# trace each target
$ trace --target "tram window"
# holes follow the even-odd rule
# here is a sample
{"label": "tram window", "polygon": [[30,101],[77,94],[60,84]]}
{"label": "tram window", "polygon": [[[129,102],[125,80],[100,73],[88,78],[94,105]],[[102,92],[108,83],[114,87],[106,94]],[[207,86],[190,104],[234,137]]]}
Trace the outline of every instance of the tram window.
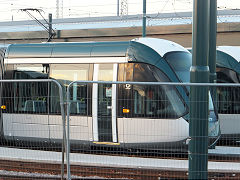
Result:
{"label": "tram window", "polygon": [[[13,109],[15,113],[19,112],[20,113],[47,113],[48,95],[48,83],[46,82],[17,82],[13,84]],[[28,64],[30,65],[14,65],[13,78],[16,79],[47,79],[48,77],[48,65],[34,65]]]}
{"label": "tram window", "polygon": [[[66,93],[68,85],[73,81],[82,80],[89,80],[89,69],[90,65],[88,64],[53,64],[55,65],[51,65],[51,68],[50,77],[57,80],[62,86],[63,88],[63,92]],[[87,86],[86,84],[74,83],[70,89],[70,113],[72,114],[76,114],[87,115],[87,105],[88,95]],[[53,113],[60,113],[60,102],[58,89],[56,85],[52,83],[51,88],[50,112]],[[64,94],[64,98],[66,101],[66,94]]]}
{"label": "tram window", "polygon": [[[217,98],[218,112],[224,114],[240,114],[240,95],[239,97],[240,92],[240,88],[238,87],[217,87]],[[225,68],[219,68],[219,67],[216,69],[217,73],[217,82],[222,83],[239,83],[239,79],[237,73],[229,69]]]}
{"label": "tram window", "polygon": [[[163,86],[133,85],[134,111],[133,117],[134,116],[149,117],[162,119],[171,118],[177,118],[181,116],[186,112],[186,108],[184,104],[177,93],[175,87],[169,86]],[[170,82],[166,75],[163,74],[160,70],[153,66],[145,64],[134,64],[134,73],[133,77],[134,81],[151,82]]]}

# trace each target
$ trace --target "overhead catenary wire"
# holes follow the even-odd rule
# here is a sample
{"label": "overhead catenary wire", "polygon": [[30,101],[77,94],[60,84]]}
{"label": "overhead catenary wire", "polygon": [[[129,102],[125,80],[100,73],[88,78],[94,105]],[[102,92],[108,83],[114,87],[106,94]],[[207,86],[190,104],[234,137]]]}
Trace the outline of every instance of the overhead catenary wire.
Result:
{"label": "overhead catenary wire", "polygon": [[[109,0],[107,1],[97,3],[90,0],[84,3],[79,4],[76,0],[67,1],[59,0],[61,5],[60,9],[65,10],[59,14],[60,18],[79,17],[83,17],[106,16],[116,16],[116,8],[117,2],[113,3],[114,2]],[[22,16],[18,16],[15,11],[17,9],[33,8],[42,9],[47,13],[52,13],[54,18],[56,15],[56,1],[52,1],[47,3],[46,4],[47,0],[43,0],[37,3],[32,1],[26,0],[12,0],[6,1],[0,0],[0,5],[1,9],[0,14],[0,21],[12,20],[16,21],[17,20],[28,20],[27,15],[26,17]],[[147,0],[147,10],[148,14],[160,13],[158,14],[169,12],[191,11],[192,5],[192,0]],[[141,14],[141,4],[136,0],[128,0],[128,15]],[[230,1],[226,0],[218,0],[218,9],[240,9],[240,6],[234,5],[238,2],[235,0]]]}

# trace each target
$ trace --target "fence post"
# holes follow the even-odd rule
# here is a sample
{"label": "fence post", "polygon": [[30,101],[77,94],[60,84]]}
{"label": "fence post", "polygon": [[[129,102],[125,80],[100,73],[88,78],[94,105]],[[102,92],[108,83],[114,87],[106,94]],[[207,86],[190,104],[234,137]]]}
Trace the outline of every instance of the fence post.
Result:
{"label": "fence post", "polygon": [[[191,140],[189,144],[189,179],[208,179],[208,87],[198,87],[194,86],[190,88],[190,112],[189,133]],[[210,4],[209,0],[194,0],[193,15],[193,22],[192,59],[193,60],[191,69],[190,70],[191,76],[190,83],[207,83],[209,80],[208,53],[209,53],[209,8]]]}
{"label": "fence post", "polygon": [[73,85],[74,81],[70,83],[67,88],[67,127],[66,136],[67,134],[66,139],[66,153],[67,169],[67,179],[70,180],[71,178],[70,162],[70,127],[69,123],[70,109],[70,92],[69,90],[72,85]]}
{"label": "fence post", "polygon": [[59,89],[60,105],[62,118],[63,130],[63,134],[62,149],[62,157],[61,172],[61,179],[64,179],[64,158],[66,143],[66,119],[64,107],[64,103],[63,92],[61,85],[55,80],[51,80],[56,83]]}

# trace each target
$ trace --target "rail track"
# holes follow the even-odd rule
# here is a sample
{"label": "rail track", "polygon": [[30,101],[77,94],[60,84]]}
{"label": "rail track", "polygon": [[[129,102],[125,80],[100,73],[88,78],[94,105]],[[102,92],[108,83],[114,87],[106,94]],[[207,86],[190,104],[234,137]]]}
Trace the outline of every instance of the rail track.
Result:
{"label": "rail track", "polygon": [[[124,168],[91,166],[71,165],[71,173],[73,177],[72,179],[79,179],[89,177],[96,178],[105,178],[110,179],[108,178],[136,179],[156,180],[161,179],[188,179],[188,171],[172,170],[167,170],[136,168]],[[44,179],[60,179],[61,169],[61,164],[43,163],[36,162],[18,161],[0,160],[0,170],[3,170],[7,172],[14,172],[18,173],[13,175],[5,174],[0,174],[0,179]],[[240,179],[240,173],[228,172],[212,172],[210,171],[208,176],[210,180],[216,179],[220,180],[231,179]]]}
{"label": "rail track", "polygon": [[[148,179],[152,180],[165,179],[188,179],[188,174],[187,170],[170,169],[157,169],[159,168],[152,169],[143,167],[133,168],[98,166],[91,165],[91,166],[80,165],[76,165],[72,164],[71,167],[71,171],[72,179],[96,178],[97,179],[100,177],[110,179],[108,178],[127,179]],[[49,163],[41,162],[36,162],[32,160],[26,160],[22,161],[9,158],[10,159],[0,159],[0,180],[3,179],[61,179],[61,166],[60,162],[53,162]],[[112,153],[104,150],[96,150],[91,151],[81,151],[81,153],[89,154],[102,155],[121,156],[137,158],[155,158],[159,159],[180,160],[188,160],[187,153],[178,152],[178,153],[165,153],[153,151],[134,152],[130,152],[124,153],[121,151],[112,151]],[[230,179],[240,179],[240,171],[236,172],[221,172],[217,171],[209,171],[208,174],[209,179],[213,180],[217,179],[221,180]],[[209,154],[209,162],[235,162],[240,163],[240,156],[218,156]],[[1,173],[1,171],[10,172],[16,172],[14,173]],[[74,152],[75,154],[80,152]],[[65,168],[66,171],[66,165]]]}

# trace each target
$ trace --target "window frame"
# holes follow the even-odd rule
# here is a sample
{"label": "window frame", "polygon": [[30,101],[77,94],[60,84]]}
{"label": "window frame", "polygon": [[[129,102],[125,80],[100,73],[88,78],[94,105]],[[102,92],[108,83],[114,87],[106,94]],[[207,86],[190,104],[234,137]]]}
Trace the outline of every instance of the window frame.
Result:
{"label": "window frame", "polygon": [[[49,114],[49,108],[48,110],[49,104],[49,98],[48,94],[49,90],[49,84],[46,85],[47,90],[47,94],[44,96],[36,97],[40,95],[38,93],[33,99],[32,92],[33,94],[33,92],[30,86],[35,83],[38,83],[38,85],[47,83],[49,82],[22,82],[20,83],[24,85],[22,86],[26,86],[28,91],[30,90],[30,96],[27,96],[26,99],[30,98],[24,102],[24,107],[22,104],[22,109],[19,109],[18,104],[16,108],[15,100],[16,98],[20,99],[25,99],[23,95],[21,98],[18,97],[20,96],[16,96],[16,93],[19,93],[19,88],[22,92],[22,88],[20,88],[19,87],[19,82],[13,82],[15,83],[10,83],[9,85],[3,85],[6,89],[6,86],[10,89],[10,92],[4,92],[3,90],[3,95],[5,100],[3,100],[4,104],[6,104],[7,109],[6,110],[7,113],[24,114],[35,114],[44,115]],[[6,73],[5,74],[4,79],[12,79],[16,80],[25,79],[33,79],[31,78],[16,78],[16,73],[20,73],[19,74],[24,72],[23,68],[21,72],[16,69],[19,67],[27,67],[25,72],[28,72],[24,74],[26,75],[30,75],[35,73],[33,72],[40,72],[38,71],[34,71],[30,69],[35,67],[39,68],[43,68],[43,72],[45,67],[45,74],[48,77],[44,78],[35,78],[38,79],[48,79],[49,77],[49,68],[48,64],[34,64],[28,63],[30,64],[13,64],[7,65]],[[32,109],[31,111],[24,110],[29,104]],[[46,110],[40,110],[38,111],[34,109],[38,107],[41,109],[43,108]],[[37,92],[40,93],[38,92],[42,91],[37,88]],[[7,93],[9,95],[11,95],[6,97]],[[42,104],[42,108],[41,106],[40,104]],[[36,91],[36,86],[35,89]],[[10,100],[13,99],[12,101]]]}
{"label": "window frame", "polygon": [[[88,83],[84,86],[86,86],[86,109],[85,113],[75,113],[71,112],[70,115],[73,116],[91,116],[92,114],[92,105],[91,107],[92,101],[91,103],[92,95],[92,84],[90,83]],[[86,69],[87,75],[87,81],[92,81],[93,75],[93,64],[91,63],[84,63],[70,64],[72,63],[66,64],[57,63],[55,64],[50,64],[50,69],[49,78],[53,77],[52,76],[52,71],[55,69],[52,67],[60,65],[61,66],[63,65],[65,67],[69,65],[74,65],[74,67],[83,65],[88,67],[88,69]],[[53,114],[58,115],[61,113],[59,112],[50,112],[50,114],[55,115]],[[66,99],[66,93],[65,95],[65,101]],[[65,89],[63,86],[63,90]],[[60,83],[61,85],[63,84],[61,83]],[[58,79],[57,81],[59,82]],[[84,79],[83,81],[85,81]],[[78,84],[77,86],[79,86]],[[68,69],[69,71],[69,68]],[[67,89],[67,86],[66,87]],[[50,88],[51,90],[51,87]]]}

